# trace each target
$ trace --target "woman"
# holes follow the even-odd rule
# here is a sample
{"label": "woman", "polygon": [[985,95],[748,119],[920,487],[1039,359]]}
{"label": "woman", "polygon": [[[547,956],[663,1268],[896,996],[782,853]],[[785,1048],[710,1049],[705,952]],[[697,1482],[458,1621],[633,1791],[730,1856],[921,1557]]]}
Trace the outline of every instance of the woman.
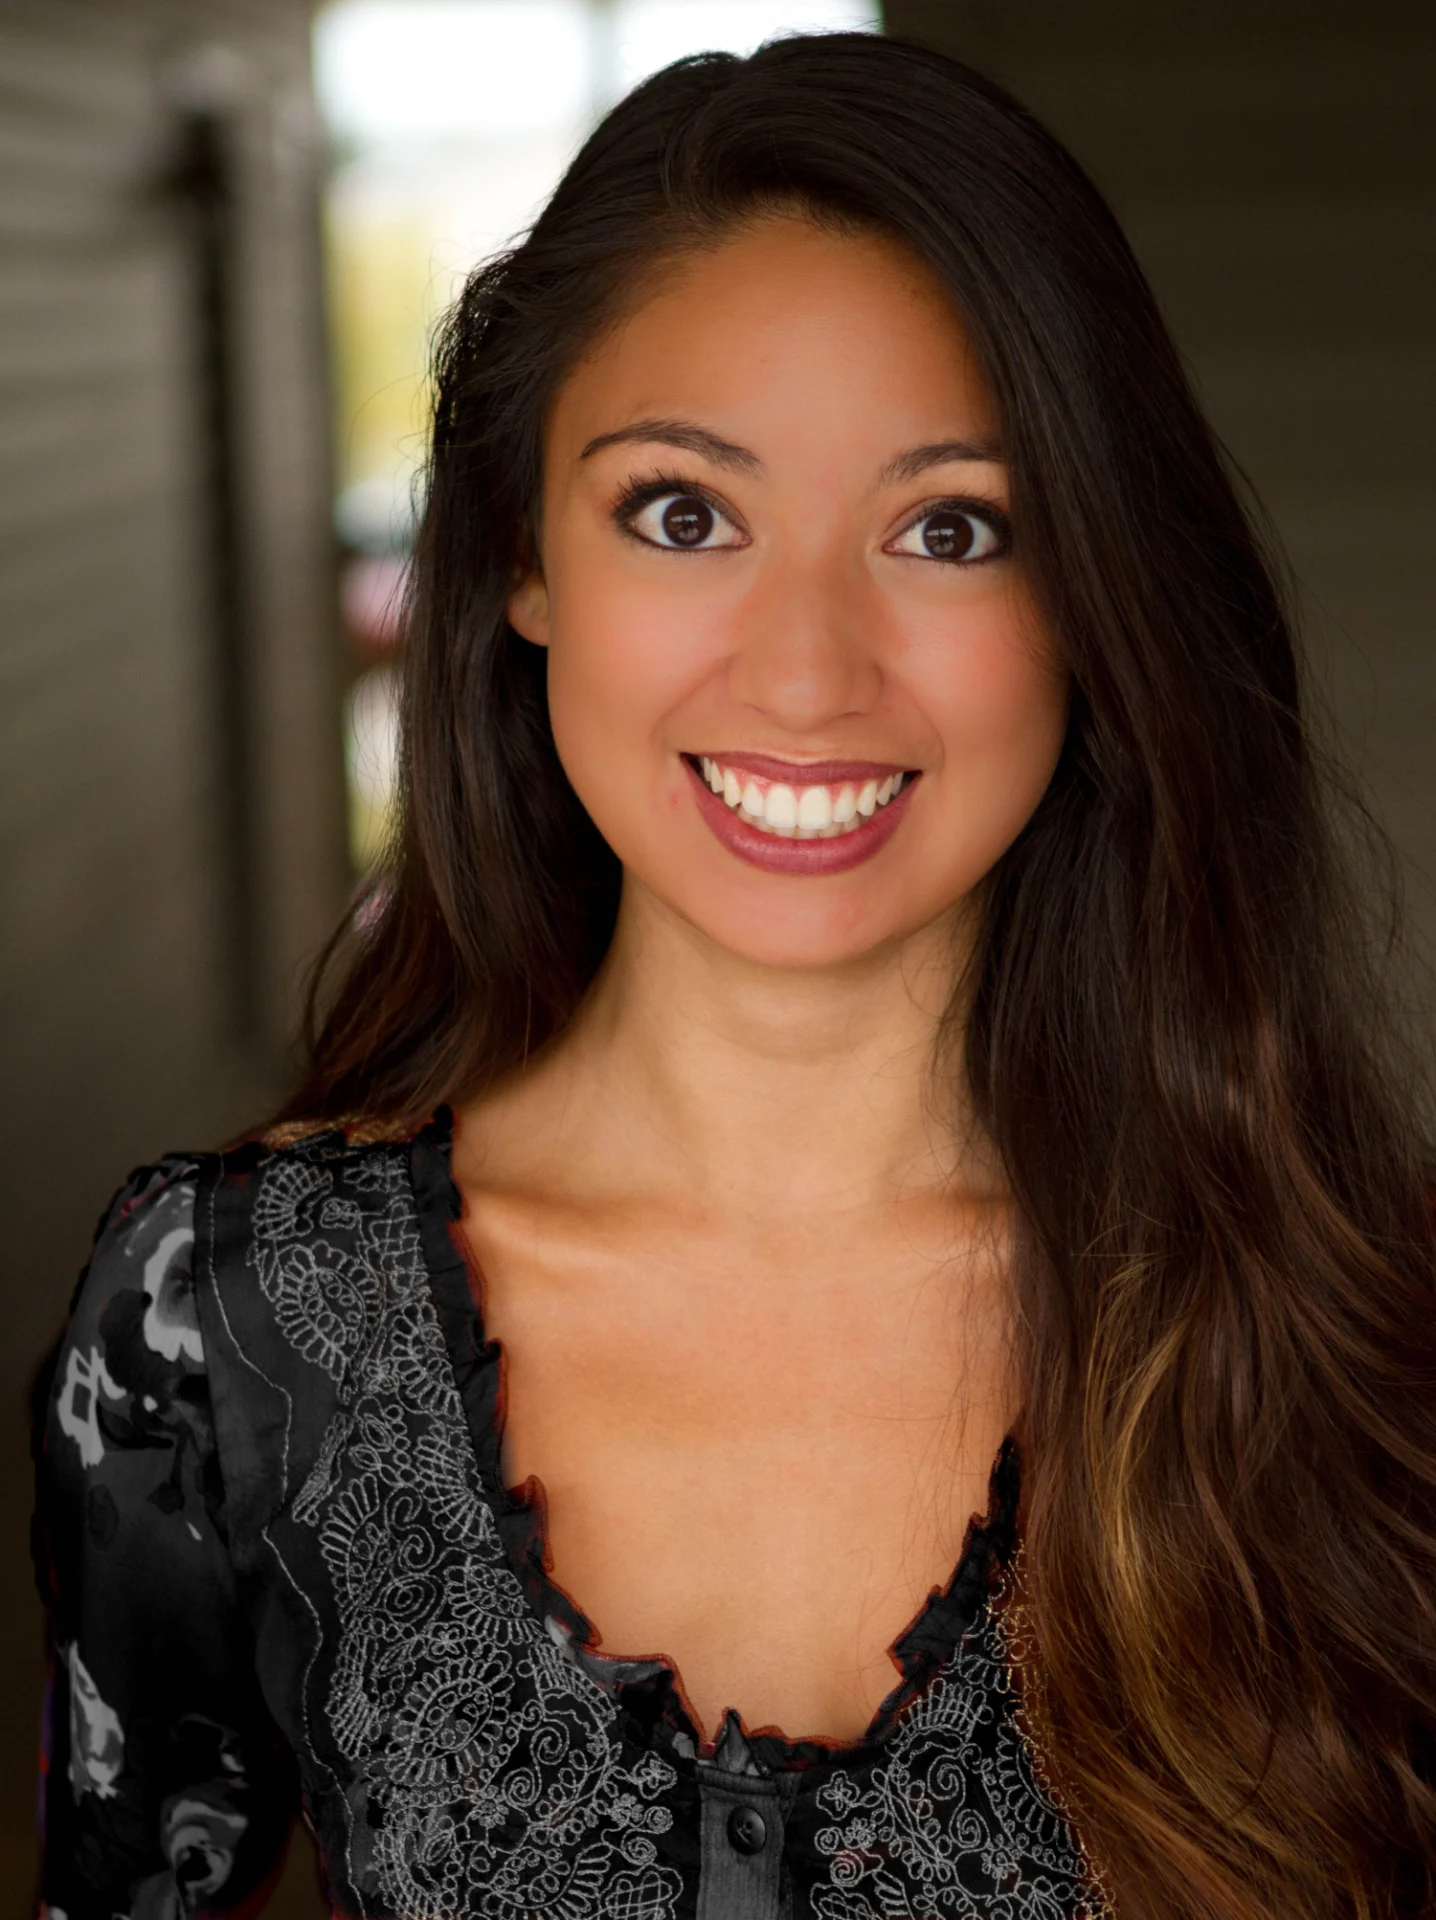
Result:
{"label": "woman", "polygon": [[636,91],[593,135],[522,247],[473,276],[441,342],[431,479],[409,613],[403,828],[389,870],[332,955],[342,974],[284,1125],[225,1155],[179,1156],[135,1176],[103,1227],[57,1374],[43,1462],[43,1562],[57,1634],[45,1889],[56,1913],[232,1911],[266,1881],[301,1791],[340,1913],[589,1916],[1242,1920],[1425,1914],[1431,1909],[1436,1324],[1424,1153],[1372,1030],[1357,924],[1334,861],[1280,602],[1136,265],[1093,187],[1027,114],[967,70],[902,44],[837,35],[678,64]]}

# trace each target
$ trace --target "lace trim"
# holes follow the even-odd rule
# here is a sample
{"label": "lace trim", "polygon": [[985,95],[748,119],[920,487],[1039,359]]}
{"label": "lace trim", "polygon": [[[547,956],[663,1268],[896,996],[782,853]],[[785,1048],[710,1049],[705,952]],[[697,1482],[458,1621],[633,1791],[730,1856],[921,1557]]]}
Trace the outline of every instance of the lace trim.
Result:
{"label": "lace trim", "polygon": [[[453,1116],[443,1108],[412,1142],[411,1165],[421,1232],[434,1295],[484,1485],[508,1558],[534,1613],[587,1671],[650,1736],[660,1725],[682,1753],[709,1757],[685,1703],[678,1667],[665,1656],[639,1662],[596,1649],[596,1629],[578,1604],[551,1576],[544,1503],[538,1483],[510,1490],[502,1469],[502,1346],[485,1335],[469,1264],[458,1229],[463,1204],[449,1166]],[[863,1734],[849,1741],[814,1737],[791,1739],[775,1728],[750,1731],[735,1712],[732,1718],[760,1771],[810,1767],[883,1747],[903,1716],[952,1656],[998,1583],[1015,1539],[1020,1469],[1016,1442],[1007,1438],[991,1471],[987,1512],[970,1520],[954,1571],[943,1589],[934,1589],[890,1649],[899,1676]]]}
{"label": "lace trim", "polygon": [[[334,1134],[260,1161],[252,1173],[248,1262],[278,1329],[333,1385],[336,1407],[322,1446],[289,1513],[300,1542],[289,1578],[302,1590],[318,1576],[334,1598],[319,1665],[329,1752],[344,1765],[342,1822],[325,1812],[326,1857],[356,1892],[358,1909],[430,1920],[501,1912],[564,1920],[678,1920],[696,1867],[697,1782],[675,1739],[676,1692],[668,1666],[608,1688],[594,1683],[591,1659],[567,1641],[557,1606],[583,1631],[589,1624],[543,1570],[541,1508],[502,1489],[498,1444],[498,1344],[485,1340],[450,1226],[457,1212],[443,1118],[403,1149],[346,1149]],[[812,1768],[799,1783],[787,1774],[794,1909],[826,1920],[1063,1920],[1094,1912],[1066,1818],[1046,1786],[1016,1712],[1012,1660],[992,1599],[1015,1527],[1017,1451],[1005,1447],[994,1474],[992,1502],[944,1592],[931,1598],[897,1644],[905,1676],[883,1707],[881,1743],[791,1742],[726,1724],[722,1758],[738,1767]]]}
{"label": "lace trim", "polygon": [[1025,1552],[1019,1542],[992,1602],[1005,1640],[1007,1668],[1012,1689],[1014,1719],[1022,1735],[1034,1775],[1043,1792],[1064,1819],[1081,1861],[1088,1899],[1074,1920],[1119,1920],[1109,1880],[1086,1839],[1081,1799],[1059,1784],[1045,1752],[1045,1683],[1024,1590]]}
{"label": "lace trim", "polygon": [[260,1162],[252,1188],[249,1266],[284,1338],[334,1383],[335,1407],[323,1444],[287,1516],[308,1543],[289,1576],[304,1591],[316,1548],[335,1610],[324,1622],[323,1693],[328,1740],[347,1773],[342,1869],[363,1913],[402,1913],[409,1920],[451,1920],[455,1914],[542,1914],[558,1920],[675,1920],[683,1878],[659,1857],[658,1840],[674,1826],[675,1768],[656,1753],[626,1753],[608,1701],[533,1620],[501,1550],[492,1513],[482,1495],[430,1295],[404,1155],[382,1148],[334,1153],[316,1141]]}

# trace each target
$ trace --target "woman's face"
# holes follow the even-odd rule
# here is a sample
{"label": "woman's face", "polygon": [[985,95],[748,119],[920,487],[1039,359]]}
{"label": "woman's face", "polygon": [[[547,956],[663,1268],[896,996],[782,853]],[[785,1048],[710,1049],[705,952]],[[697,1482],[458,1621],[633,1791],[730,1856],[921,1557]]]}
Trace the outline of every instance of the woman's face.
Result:
{"label": "woman's face", "polygon": [[1066,721],[1067,685],[1007,547],[1007,484],[991,401],[957,315],[929,273],[894,243],[774,217],[673,265],[575,370],[557,397],[546,432],[539,570],[516,587],[509,614],[518,632],[549,649],[548,694],[557,749],[577,794],[635,882],[728,950],[767,964],[820,965],[849,960],[937,921],[968,897],[1034,811],[1056,764]]}

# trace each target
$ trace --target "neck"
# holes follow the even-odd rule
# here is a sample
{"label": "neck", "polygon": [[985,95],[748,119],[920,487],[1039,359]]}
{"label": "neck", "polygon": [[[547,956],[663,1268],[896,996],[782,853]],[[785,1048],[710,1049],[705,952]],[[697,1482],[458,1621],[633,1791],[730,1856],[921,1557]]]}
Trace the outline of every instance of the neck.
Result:
{"label": "neck", "polygon": [[628,1166],[702,1204],[736,1206],[746,1213],[822,1214],[866,1208],[916,1190],[957,1183],[989,1192],[995,1182],[989,1156],[976,1146],[960,1100],[932,1069],[940,1025],[971,948],[970,918],[948,918],[850,963],[824,968],[782,968],[750,963],[716,945],[640,886],[629,883],[609,957],[579,1017],[540,1071],[566,1080],[565,1129],[611,1162],[616,1140]]}

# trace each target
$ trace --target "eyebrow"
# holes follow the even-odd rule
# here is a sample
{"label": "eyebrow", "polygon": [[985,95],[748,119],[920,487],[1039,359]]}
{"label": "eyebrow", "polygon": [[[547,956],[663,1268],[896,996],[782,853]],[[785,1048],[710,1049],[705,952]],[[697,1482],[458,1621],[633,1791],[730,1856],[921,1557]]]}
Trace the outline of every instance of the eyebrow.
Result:
{"label": "eyebrow", "polygon": [[912,448],[895,457],[883,470],[880,480],[882,485],[914,479],[934,466],[960,462],[990,464],[1001,464],[1003,455],[996,443],[950,440]]}
{"label": "eyebrow", "polygon": [[[700,454],[722,467],[749,475],[763,472],[762,461],[751,451],[694,423],[672,419],[647,419],[592,438],[580,452],[581,461],[615,444],[660,444]],[[887,485],[913,479],[935,466],[951,463],[1000,464],[1002,451],[995,443],[953,439],[912,448],[896,456],[882,471],[879,484]]]}
{"label": "eyebrow", "polygon": [[702,455],[721,467],[748,474],[762,472],[762,463],[752,451],[726,440],[697,424],[671,419],[648,419],[596,437],[586,444],[579,457],[582,461],[610,446],[618,444],[661,444]]}

